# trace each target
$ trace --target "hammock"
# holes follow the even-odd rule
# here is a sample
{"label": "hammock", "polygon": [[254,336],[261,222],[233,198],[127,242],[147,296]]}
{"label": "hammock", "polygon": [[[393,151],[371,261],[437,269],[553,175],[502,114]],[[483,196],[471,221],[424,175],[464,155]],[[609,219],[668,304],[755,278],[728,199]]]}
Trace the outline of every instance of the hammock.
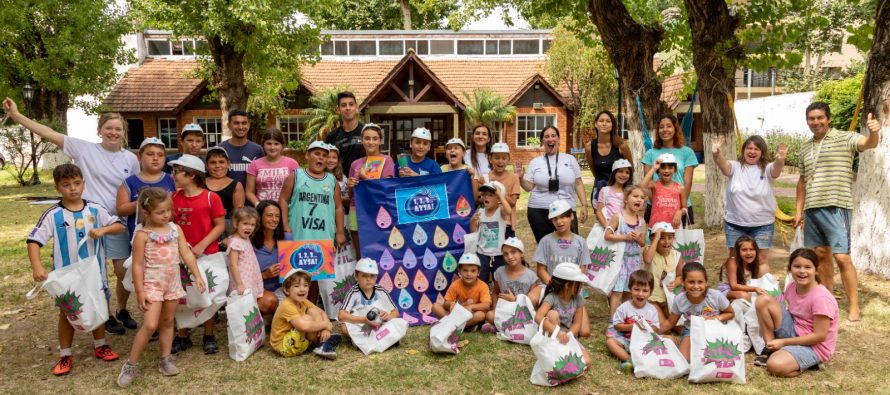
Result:
{"label": "hammock", "polygon": [[641,125],[641,129],[644,141],[644,146],[645,152],[653,148],[653,143],[650,136],[648,131],[641,102],[639,95],[636,95],[635,98],[638,109]]}
{"label": "hammock", "polygon": [[694,121],[694,116],[693,112],[698,90],[697,83],[696,85],[687,112],[682,119],[681,124],[681,128],[685,141],[687,141],[687,144],[691,144],[692,138],[692,132]]}

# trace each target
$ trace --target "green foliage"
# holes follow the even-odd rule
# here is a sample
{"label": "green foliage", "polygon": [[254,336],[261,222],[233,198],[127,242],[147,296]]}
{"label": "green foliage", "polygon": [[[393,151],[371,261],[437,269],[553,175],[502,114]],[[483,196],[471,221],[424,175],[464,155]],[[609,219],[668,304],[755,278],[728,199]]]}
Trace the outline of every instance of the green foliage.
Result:
{"label": "green foliage", "polygon": [[[295,90],[299,84],[299,64],[317,61],[320,42],[319,29],[296,20],[298,12],[310,15],[321,9],[330,7],[332,0],[312,1],[278,0],[242,0],[238,1],[218,0],[192,1],[166,0],[131,0],[130,5],[133,16],[140,21],[142,28],[154,28],[171,29],[176,37],[205,37],[210,45],[199,50],[200,57],[201,69],[197,74],[211,82],[208,86],[215,92],[232,84],[236,87],[243,83],[249,93],[247,108],[254,113],[265,113],[284,108],[284,92]],[[244,73],[242,82],[239,75],[228,75],[234,71],[224,69],[215,63],[215,58],[224,55],[233,59],[242,54]]]}
{"label": "green foliage", "polygon": [[[308,15],[318,26],[324,29],[341,30],[401,30],[403,26],[402,12],[398,1],[388,0],[336,0],[330,7],[318,8]],[[410,0],[412,25],[412,29],[441,29],[446,27],[445,17],[457,11],[458,7],[456,0]]]}
{"label": "green foliage", "polygon": [[526,140],[526,146],[531,147],[537,147],[541,146],[541,138],[537,137],[528,137]]}
{"label": "green foliage", "polygon": [[466,107],[464,113],[467,123],[473,125],[481,124],[486,125],[492,125],[496,122],[512,123],[516,117],[517,111],[516,106],[504,104],[504,98],[490,89],[476,88],[471,96],[465,92],[462,93]]}
{"label": "green foliage", "polygon": [[850,126],[863,82],[864,74],[859,74],[855,76],[840,80],[825,82],[819,89],[813,99],[815,101],[822,101],[828,103],[832,113],[831,126],[841,130],[848,130]]}
{"label": "green foliage", "polygon": [[71,98],[81,95],[101,96],[109,90],[118,79],[114,64],[126,64],[132,62],[132,53],[125,51],[119,37],[130,30],[130,25],[120,9],[113,6],[113,2],[98,0],[4,0],[0,6],[0,18],[3,22],[0,35],[0,95],[20,98],[21,86],[28,80],[38,89],[62,93]]}
{"label": "green foliage", "polygon": [[601,42],[596,36],[587,36],[591,39],[580,39],[571,31],[562,26],[557,26],[553,31],[553,40],[544,69],[547,78],[556,85],[560,84],[568,90],[575,115],[575,130],[582,130],[593,126],[596,114],[603,109],[614,106],[618,83],[614,77],[613,67]]}
{"label": "green foliage", "polygon": [[57,147],[45,140],[31,134],[23,127],[17,125],[13,127],[0,128],[0,151],[2,151],[7,164],[6,169],[19,185],[23,186],[28,185],[33,174],[34,163],[32,160],[31,152],[35,153],[35,157],[38,163],[45,153],[57,152]]}
{"label": "green foliage", "polygon": [[[337,95],[341,92],[351,90],[347,87],[337,87],[324,90],[308,99],[312,107],[308,110],[310,113],[310,117],[306,123],[302,138],[307,147],[309,142],[316,140],[322,140],[329,131],[339,126],[340,121],[340,117],[337,111],[338,104]],[[299,149],[301,147],[295,146],[291,148]]]}

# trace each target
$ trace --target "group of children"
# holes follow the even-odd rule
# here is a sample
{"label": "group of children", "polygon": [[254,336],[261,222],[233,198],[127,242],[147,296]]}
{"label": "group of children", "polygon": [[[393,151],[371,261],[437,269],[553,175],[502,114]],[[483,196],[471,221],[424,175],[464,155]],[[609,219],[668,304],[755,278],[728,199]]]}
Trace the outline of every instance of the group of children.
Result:
{"label": "group of children", "polygon": [[[164,145],[159,139],[147,138],[139,148],[141,171],[127,179],[117,194],[117,215],[127,217],[127,226],[100,206],[81,199],[84,177],[75,165],[61,165],[52,173],[61,201],[46,212],[30,236],[28,250],[36,282],[47,278],[39,260],[39,247],[55,237],[54,261],[57,268],[64,266],[78,240],[128,231],[132,239],[133,279],[137,302],[145,317],[117,383],[125,388],[136,378],[139,359],[153,333],[158,332],[161,358],[158,369],[166,376],[179,373],[171,355],[192,346],[188,331],[181,328],[174,339],[174,313],[184,293],[180,278],[180,262],[191,273],[197,273],[196,258],[227,250],[231,294],[249,292],[260,300],[277,298],[262,314],[272,316],[269,342],[276,353],[288,357],[304,353],[311,345],[320,357],[334,358],[347,323],[360,324],[397,319],[400,313],[387,292],[377,284],[377,262],[363,257],[356,262],[355,284],[347,295],[336,326],[314,302],[313,283],[307,272],[295,269],[282,283],[280,295],[266,289],[250,240],[262,220],[252,205],[277,199],[285,231],[295,240],[331,239],[339,246],[351,240],[357,252],[359,243],[354,203],[349,201],[350,191],[363,180],[464,170],[470,172],[479,207],[471,220],[471,230],[479,235],[476,250],[466,250],[458,262],[459,281],[452,282],[442,302],[431,307],[436,317],[446,317],[458,303],[472,313],[467,328],[496,333],[494,310],[500,301],[513,302],[519,294],[527,295],[536,309],[535,320],[548,332],[561,327],[559,338],[565,344],[567,330],[577,337],[591,336],[591,325],[582,293],[591,259],[586,240],[570,230],[575,216],[571,203],[559,199],[550,204],[548,216],[556,230],[536,245],[533,271],[523,258],[527,248],[515,235],[515,207],[519,194],[519,179],[506,169],[510,154],[507,144],[497,143],[488,148],[486,172],[465,163],[467,146],[457,137],[446,144],[448,164],[441,167],[427,157],[431,141],[430,131],[419,127],[411,136],[411,154],[394,162],[379,151],[384,132],[378,125],[366,124],[360,133],[366,156],[352,163],[348,174],[341,174],[336,147],[317,141],[308,147],[303,168],[280,155],[284,137],[273,131],[261,135],[266,159],[248,167],[247,187],[227,176],[228,157],[224,149],[211,148],[202,161],[198,144],[186,145],[189,152],[168,163],[172,174],[164,173]],[[728,260],[722,271],[726,293],[710,288],[706,271],[700,263],[684,263],[672,242],[686,210],[683,188],[672,179],[677,160],[670,153],[661,156],[639,187],[633,184],[631,164],[625,160],[615,161],[608,183],[599,193],[596,217],[608,242],[626,242],[621,270],[608,299],[612,319],[607,330],[607,347],[621,362],[622,371],[632,366],[627,348],[634,323],[644,319],[661,334],[678,333],[680,350],[689,359],[689,328],[676,329],[679,320],[697,316],[725,321],[734,317],[729,299],[750,299],[749,291],[761,296],[756,303],[767,344],[758,360],[773,363],[768,354],[795,347],[789,357],[780,353],[770,371],[777,373],[791,357],[801,371],[830,357],[836,335],[836,301],[833,320],[822,320],[833,308],[819,295],[817,315],[785,317],[787,311],[761,289],[747,286],[744,280],[765,274],[759,266],[757,242],[747,237],[736,241],[735,258]],[[793,254],[788,268],[797,287],[784,298],[787,306],[813,305],[816,261],[807,249]],[[70,371],[73,329],[61,314],[59,329],[61,357],[53,372],[64,375]],[[104,328],[94,331],[96,357],[109,361],[119,358],[104,342]],[[214,334],[214,317],[204,323],[203,349],[207,354],[218,352]],[[683,288],[670,305],[660,284],[671,275],[670,289]],[[358,306],[383,306],[375,317],[353,314]],[[647,199],[652,201],[651,227],[643,220]],[[182,139],[200,135],[200,129],[187,126]],[[100,254],[102,248],[96,241],[87,247]],[[196,286],[203,291],[207,285],[195,275]],[[584,360],[591,361],[585,348]]]}

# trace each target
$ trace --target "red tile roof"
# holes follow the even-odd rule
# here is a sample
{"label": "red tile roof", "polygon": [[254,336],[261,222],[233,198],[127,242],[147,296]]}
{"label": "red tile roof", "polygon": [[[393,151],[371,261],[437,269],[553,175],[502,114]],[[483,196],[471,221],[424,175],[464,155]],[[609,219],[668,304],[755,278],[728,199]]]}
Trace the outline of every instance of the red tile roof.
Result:
{"label": "red tile roof", "polygon": [[140,66],[130,69],[126,74],[116,85],[106,98],[105,103],[117,112],[177,112],[206,85],[201,79],[188,77],[188,73],[197,67],[197,62],[184,60],[146,59]]}
{"label": "red tile roof", "polygon": [[667,104],[670,109],[673,110],[677,108],[681,102],[688,100],[688,97],[680,97],[679,95],[684,87],[684,72],[678,72],[663,81],[662,86],[662,91],[660,99]]}

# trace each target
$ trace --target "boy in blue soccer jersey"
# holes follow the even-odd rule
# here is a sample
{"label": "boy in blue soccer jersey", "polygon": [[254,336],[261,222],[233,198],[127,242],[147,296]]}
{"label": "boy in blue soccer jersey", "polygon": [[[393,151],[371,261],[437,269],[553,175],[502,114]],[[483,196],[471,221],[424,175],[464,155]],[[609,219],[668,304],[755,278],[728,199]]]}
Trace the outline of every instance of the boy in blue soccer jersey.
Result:
{"label": "boy in blue soccer jersey", "polygon": [[[53,261],[54,269],[59,269],[92,256],[97,256],[106,297],[110,299],[104,262],[104,252],[98,240],[105,235],[122,233],[125,229],[123,222],[117,217],[109,214],[105,208],[98,204],[81,198],[84,187],[84,180],[81,170],[73,164],[64,164],[55,168],[53,172],[55,187],[62,199],[45,211],[27,239],[27,248],[34,281],[41,282],[47,279],[47,273],[40,261],[40,248],[53,238]],[[58,330],[60,357],[52,372],[57,376],[68,374],[73,366],[72,348],[74,329],[60,309]],[[93,331],[95,357],[107,361],[116,361],[120,357],[106,344],[104,324]],[[84,244],[85,249],[78,246],[85,237],[93,240]]]}

